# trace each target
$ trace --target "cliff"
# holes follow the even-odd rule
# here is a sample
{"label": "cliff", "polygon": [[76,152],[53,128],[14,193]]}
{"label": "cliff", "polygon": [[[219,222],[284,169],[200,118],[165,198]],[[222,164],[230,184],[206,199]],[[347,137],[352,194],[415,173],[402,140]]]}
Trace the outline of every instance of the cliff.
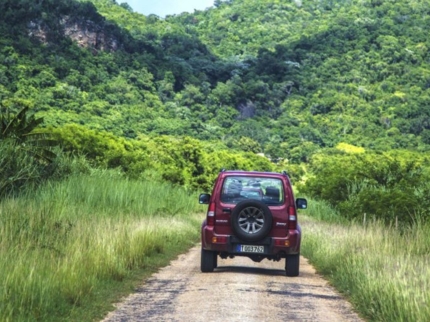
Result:
{"label": "cliff", "polygon": [[[55,32],[61,36],[68,37],[77,43],[80,47],[87,48],[91,48],[97,51],[101,50],[110,52],[115,51],[119,48],[120,40],[105,29],[105,25],[97,23],[88,19],[78,19],[74,16],[64,15],[58,20],[60,29],[59,27]],[[48,25],[40,20],[32,20],[27,25],[28,35],[35,38],[44,43],[49,43],[50,39],[49,35],[51,31]]]}

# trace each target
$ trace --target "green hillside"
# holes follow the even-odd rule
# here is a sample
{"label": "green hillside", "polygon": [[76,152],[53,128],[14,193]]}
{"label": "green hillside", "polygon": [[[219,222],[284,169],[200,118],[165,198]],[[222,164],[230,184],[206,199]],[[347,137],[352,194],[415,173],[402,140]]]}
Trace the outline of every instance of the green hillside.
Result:
{"label": "green hillside", "polygon": [[[251,66],[240,76],[243,82],[260,82],[264,100],[247,95],[260,109],[268,111],[272,108],[280,108],[279,115],[273,115],[275,122],[270,124],[273,129],[271,140],[278,133],[282,142],[288,142],[288,148],[295,144],[291,136],[322,146],[331,146],[341,141],[374,149],[408,148],[426,150],[429,142],[429,60],[427,31],[429,27],[428,11],[429,1],[261,1],[235,0],[228,3],[221,2],[217,9],[195,15],[193,29],[212,50],[226,59],[234,57]],[[299,123],[292,134],[284,129],[292,127],[287,121]],[[288,96],[278,97],[275,90],[281,86]],[[170,20],[189,21],[186,17],[177,17]]]}
{"label": "green hillside", "polygon": [[[430,1],[265,1],[247,0],[215,1],[215,7],[209,10],[160,18],[154,15],[146,17],[132,11],[130,7],[110,0],[76,1],[21,1],[1,0],[0,8],[5,14],[1,22],[0,55],[0,97],[3,107],[13,106],[17,100],[34,108],[45,120],[45,124],[60,127],[66,124],[77,123],[91,129],[108,131],[119,137],[136,138],[140,135],[154,135],[191,136],[200,140],[217,140],[232,148],[265,153],[274,159],[285,158],[294,163],[305,162],[314,151],[344,142],[376,150],[386,150],[399,148],[426,151],[430,145],[429,97],[430,75],[427,32],[429,25],[428,13]],[[105,42],[80,46],[63,33],[66,27],[102,32]]]}

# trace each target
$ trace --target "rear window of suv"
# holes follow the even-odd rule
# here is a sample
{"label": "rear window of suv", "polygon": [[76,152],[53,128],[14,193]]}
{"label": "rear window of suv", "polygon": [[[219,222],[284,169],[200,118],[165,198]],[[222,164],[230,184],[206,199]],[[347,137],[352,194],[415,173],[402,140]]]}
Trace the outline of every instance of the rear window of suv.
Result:
{"label": "rear window of suv", "polygon": [[229,176],[224,179],[221,196],[221,201],[227,203],[236,204],[242,200],[253,199],[261,201],[269,205],[281,205],[284,201],[284,194],[282,182],[280,179],[274,178],[269,178],[253,176]]}

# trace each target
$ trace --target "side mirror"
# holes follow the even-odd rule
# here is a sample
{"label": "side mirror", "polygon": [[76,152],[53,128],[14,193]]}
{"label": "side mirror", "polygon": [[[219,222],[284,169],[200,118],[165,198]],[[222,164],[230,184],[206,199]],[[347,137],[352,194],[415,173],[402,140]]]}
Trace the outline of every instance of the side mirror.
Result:
{"label": "side mirror", "polygon": [[296,205],[297,209],[307,209],[307,200],[303,198],[297,198],[296,201]]}
{"label": "side mirror", "polygon": [[209,204],[210,199],[211,195],[209,194],[200,194],[199,199],[199,204]]}

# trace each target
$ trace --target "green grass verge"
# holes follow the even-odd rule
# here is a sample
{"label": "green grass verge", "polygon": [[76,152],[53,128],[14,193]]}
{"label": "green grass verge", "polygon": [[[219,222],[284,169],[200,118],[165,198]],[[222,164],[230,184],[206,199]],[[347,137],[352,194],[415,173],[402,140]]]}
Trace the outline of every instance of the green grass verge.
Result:
{"label": "green grass verge", "polygon": [[[302,253],[316,267],[317,271],[327,277],[333,285],[347,297],[361,315],[371,321],[430,321],[430,241],[430,224],[416,223],[411,227],[399,229],[388,227],[382,223],[374,220],[366,223],[344,223],[340,224],[334,222],[335,213],[330,215],[331,222],[325,222],[315,218],[311,211],[312,216],[301,216],[301,221],[303,232]],[[324,218],[325,214],[315,214],[319,218]]]}
{"label": "green grass verge", "polygon": [[167,184],[130,181],[108,172],[94,174],[90,176],[74,176],[65,181],[39,188],[38,192],[18,199],[3,200],[0,204],[0,321],[84,321],[99,320],[124,294],[128,294],[147,276],[196,243],[200,235],[199,227],[204,216],[195,195]]}
{"label": "green grass verge", "polygon": [[142,282],[161,267],[167,266],[171,260],[175,259],[179,254],[183,253],[196,244],[192,240],[191,243],[180,244],[176,243],[171,243],[167,244],[165,249],[160,253],[154,254],[146,258],[144,267],[131,270],[123,280],[109,280],[99,284],[97,290],[91,294],[90,300],[73,309],[63,321],[77,322],[86,321],[100,321],[106,316],[107,312],[114,310],[113,304],[118,303],[126,296],[136,291],[137,288],[142,285]]}

